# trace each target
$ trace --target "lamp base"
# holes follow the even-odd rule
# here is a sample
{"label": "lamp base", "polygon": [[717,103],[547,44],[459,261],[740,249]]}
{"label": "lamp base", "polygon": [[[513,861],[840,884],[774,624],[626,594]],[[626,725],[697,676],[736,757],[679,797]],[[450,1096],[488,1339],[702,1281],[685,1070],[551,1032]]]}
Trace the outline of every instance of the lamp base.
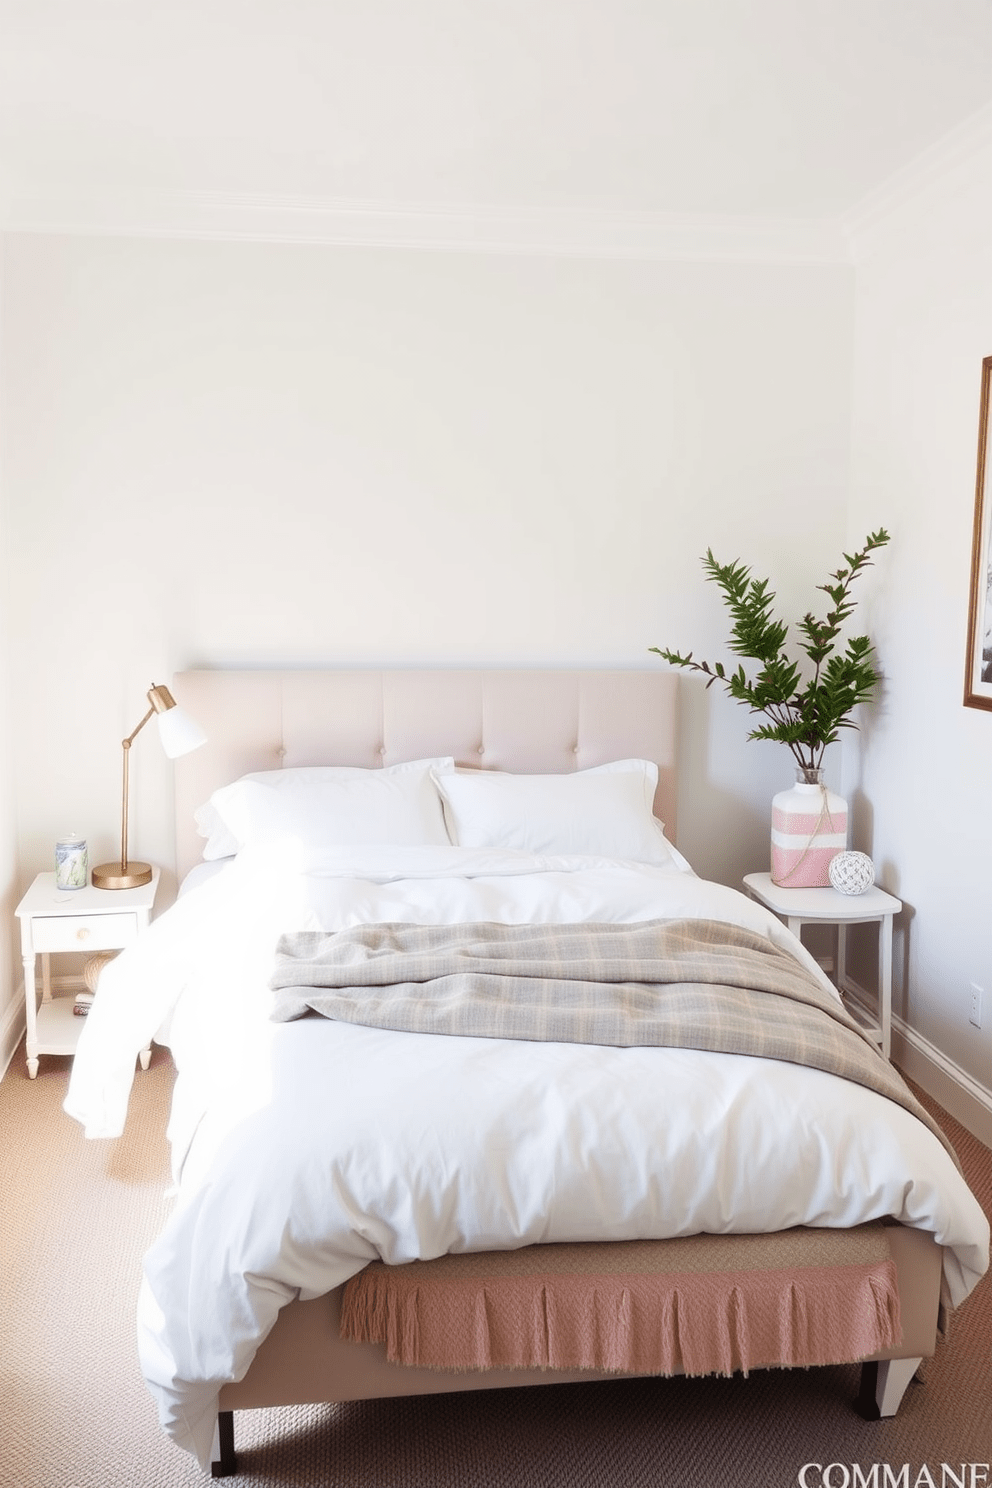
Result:
{"label": "lamp base", "polygon": [[153,875],[152,867],[148,863],[128,861],[126,868],[119,861],[100,865],[94,868],[91,876],[93,886],[100,889],[113,890],[129,889],[141,886],[150,882]]}

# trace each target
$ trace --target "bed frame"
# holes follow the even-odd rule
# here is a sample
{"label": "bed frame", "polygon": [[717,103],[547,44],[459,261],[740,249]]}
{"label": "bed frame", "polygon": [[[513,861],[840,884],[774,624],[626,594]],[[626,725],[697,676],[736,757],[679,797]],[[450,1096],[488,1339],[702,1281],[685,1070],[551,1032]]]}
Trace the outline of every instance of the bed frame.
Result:
{"label": "bed frame", "polygon": [[[532,773],[563,773],[629,757],[650,758],[660,767],[655,812],[673,843],[676,835],[677,679],[661,671],[338,671],[191,671],[177,675],[172,686],[177,700],[207,730],[208,744],[176,762],[177,875],[181,878],[201,860],[202,840],[196,835],[192,813],[215,789],[249,771],[319,764],[378,766],[452,753],[458,765]],[[216,1478],[235,1472],[233,1412],[240,1409],[613,1378],[593,1371],[499,1370],[448,1373],[389,1364],[384,1345],[344,1342],[339,1338],[340,1288],[327,1296],[286,1306],[242,1381],[223,1386],[212,1470]],[[901,1346],[864,1362],[856,1408],[871,1418],[894,1414],[923,1357],[931,1355],[936,1345],[942,1250],[928,1234],[895,1225],[888,1234],[898,1273],[903,1339]]]}

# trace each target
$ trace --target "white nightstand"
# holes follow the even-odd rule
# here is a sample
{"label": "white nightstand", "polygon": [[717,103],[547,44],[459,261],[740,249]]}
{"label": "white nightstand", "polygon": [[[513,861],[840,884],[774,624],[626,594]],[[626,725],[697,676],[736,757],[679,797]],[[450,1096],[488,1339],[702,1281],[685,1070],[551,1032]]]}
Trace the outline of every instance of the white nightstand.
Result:
{"label": "white nightstand", "polygon": [[[890,1056],[891,1043],[892,942],[893,917],[903,909],[901,901],[874,885],[860,895],[844,895],[831,887],[811,888],[785,888],[774,885],[768,872],[745,875],[743,882],[750,895],[785,921],[789,929],[800,937],[802,924],[815,922],[836,925],[838,943],[836,981],[839,990],[857,995],[863,990],[846,976],[846,927],[858,923],[878,923],[878,1022],[867,1023],[861,1015],[857,1018],[874,1036],[887,1060]],[[849,1009],[856,1017],[864,1006],[859,997],[856,1006]]]}
{"label": "white nightstand", "polygon": [[[27,1028],[26,1047],[29,1078],[36,1078],[39,1054],[72,1055],[84,1020],[73,1013],[74,997],[51,997],[50,953],[86,952],[125,949],[149,924],[159,881],[159,869],[155,869],[150,883],[133,889],[110,891],[91,887],[70,891],[56,889],[54,872],[39,873],[14,912],[20,921]],[[36,956],[42,959],[42,1001],[37,1003]],[[142,1050],[141,1065],[147,1069],[151,1050]]]}

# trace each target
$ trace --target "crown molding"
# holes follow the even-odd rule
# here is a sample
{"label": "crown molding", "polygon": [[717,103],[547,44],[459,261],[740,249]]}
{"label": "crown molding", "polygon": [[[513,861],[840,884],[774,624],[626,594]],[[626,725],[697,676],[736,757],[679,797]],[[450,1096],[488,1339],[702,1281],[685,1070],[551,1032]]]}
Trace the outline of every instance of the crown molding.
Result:
{"label": "crown molding", "polygon": [[876,233],[884,232],[888,221],[954,187],[955,172],[968,166],[975,156],[988,151],[992,145],[992,103],[970,116],[878,186],[841,219],[839,225],[849,244],[850,257],[856,261],[868,251]]}
{"label": "crown molding", "polygon": [[507,210],[485,207],[461,209],[443,205],[309,199],[224,193],[82,190],[74,189],[0,195],[0,226],[5,232],[129,236],[393,248],[496,254],[642,260],[838,265],[850,262],[850,245],[838,222],[829,220],[561,210]]}

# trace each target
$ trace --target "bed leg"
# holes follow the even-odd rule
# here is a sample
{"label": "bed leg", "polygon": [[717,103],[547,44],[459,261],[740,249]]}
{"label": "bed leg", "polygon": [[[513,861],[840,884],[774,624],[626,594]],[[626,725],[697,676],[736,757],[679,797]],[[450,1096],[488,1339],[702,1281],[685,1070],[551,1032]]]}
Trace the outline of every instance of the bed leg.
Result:
{"label": "bed leg", "polygon": [[214,1441],[212,1450],[211,1475],[216,1478],[234,1475],[237,1471],[237,1460],[234,1448],[234,1422],[233,1411],[219,1411],[214,1437]]}
{"label": "bed leg", "polygon": [[922,1357],[865,1362],[862,1366],[860,1390],[854,1407],[864,1419],[875,1420],[893,1416],[897,1413],[906,1389],[922,1362]]}

